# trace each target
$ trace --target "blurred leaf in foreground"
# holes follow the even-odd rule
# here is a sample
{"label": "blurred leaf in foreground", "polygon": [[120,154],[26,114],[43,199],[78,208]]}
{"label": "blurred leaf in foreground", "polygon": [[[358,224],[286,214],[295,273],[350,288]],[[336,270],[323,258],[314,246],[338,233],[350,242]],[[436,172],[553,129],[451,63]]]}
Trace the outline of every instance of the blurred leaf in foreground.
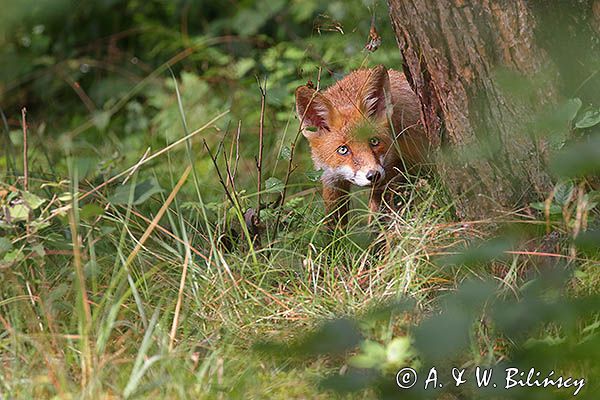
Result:
{"label": "blurred leaf in foreground", "polygon": [[254,347],[257,351],[279,357],[307,357],[330,354],[341,354],[358,346],[362,336],[359,331],[357,323],[348,319],[338,319],[326,322],[314,331],[290,343],[282,343],[271,341],[258,342]]}
{"label": "blurred leaf in foreground", "polygon": [[589,110],[584,113],[580,119],[576,122],[575,127],[581,129],[592,127],[600,123],[600,108],[595,110]]}
{"label": "blurred leaf in foreground", "polygon": [[565,177],[578,177],[590,174],[600,174],[600,137],[591,137],[581,142],[567,146],[554,157],[551,162],[551,167],[555,174]]}
{"label": "blurred leaf in foreground", "polygon": [[133,189],[133,196],[131,204],[136,205],[141,204],[147,200],[153,195],[164,191],[159,185],[156,179],[153,177],[140,183],[134,184],[129,184],[117,187],[113,195],[109,199],[112,204],[129,204],[130,194]]}

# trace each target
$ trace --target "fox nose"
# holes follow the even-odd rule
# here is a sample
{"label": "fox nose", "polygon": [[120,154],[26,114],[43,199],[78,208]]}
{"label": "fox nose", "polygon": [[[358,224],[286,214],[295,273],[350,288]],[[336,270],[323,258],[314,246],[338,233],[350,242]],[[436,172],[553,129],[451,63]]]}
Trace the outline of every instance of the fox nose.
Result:
{"label": "fox nose", "polygon": [[371,182],[374,183],[378,181],[381,177],[381,173],[376,170],[369,170],[366,174],[366,179]]}

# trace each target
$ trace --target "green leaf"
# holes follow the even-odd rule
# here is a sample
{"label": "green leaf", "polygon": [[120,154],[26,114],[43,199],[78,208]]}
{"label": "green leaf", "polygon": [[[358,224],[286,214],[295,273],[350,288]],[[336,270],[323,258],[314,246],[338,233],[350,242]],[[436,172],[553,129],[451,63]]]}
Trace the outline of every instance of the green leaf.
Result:
{"label": "green leaf", "polygon": [[0,256],[5,254],[6,252],[11,251],[13,246],[12,245],[11,241],[6,238],[2,237],[0,237]]}
{"label": "green leaf", "polygon": [[111,116],[110,112],[104,111],[101,111],[94,113],[92,120],[93,123],[96,128],[100,131],[104,131],[107,127],[110,122]]}
{"label": "green leaf", "polygon": [[46,228],[51,225],[49,221],[45,221],[43,218],[39,218],[31,222],[30,226],[37,231]]}
{"label": "green leaf", "polygon": [[564,111],[565,115],[566,116],[568,121],[572,121],[574,119],[582,105],[582,101],[578,98],[574,98],[566,101],[565,104],[561,106],[562,110],[559,108],[560,111]]}
{"label": "green leaf", "polygon": [[409,337],[399,337],[394,339],[388,344],[387,349],[387,361],[395,366],[399,366],[403,364],[408,358],[412,357],[411,344]]}
{"label": "green leaf", "polygon": [[34,194],[27,192],[22,192],[22,196],[24,200],[31,209],[34,210],[40,207],[46,200],[41,198]]}
{"label": "green leaf", "polygon": [[80,181],[91,175],[96,169],[98,165],[98,160],[94,158],[86,157],[82,157],[75,160],[73,164],[73,168],[77,170],[77,177],[79,181]]}
{"label": "green leaf", "polygon": [[359,368],[373,368],[382,367],[386,360],[387,356],[385,347],[379,343],[370,340],[366,340],[361,343],[361,351],[358,355],[351,357],[349,361],[350,365]]}
{"label": "green leaf", "polygon": [[241,58],[237,63],[235,66],[236,76],[239,79],[245,76],[249,71],[255,67],[256,63],[255,59],[249,58]]}
{"label": "green leaf", "polygon": [[40,186],[42,189],[45,188],[49,187],[52,188],[61,188],[64,186],[69,184],[69,180],[62,180],[58,182],[53,182],[45,183]]}
{"label": "green leaf", "polygon": [[64,192],[58,196],[58,200],[62,202],[71,202],[73,197],[72,197],[71,193],[67,192]]}
{"label": "green leaf", "polygon": [[45,256],[46,253],[43,245],[39,243],[31,247],[32,252],[36,254],[38,257],[42,257]]}
{"label": "green leaf", "polygon": [[22,204],[15,204],[17,205],[9,206],[8,209],[9,214],[12,222],[24,221],[28,219],[29,211],[29,209],[26,205]]}
{"label": "green leaf", "polygon": [[279,155],[279,159],[282,160],[290,160],[291,158],[291,149],[287,146],[286,146],[282,148],[281,151]]}
{"label": "green leaf", "polygon": [[315,330],[302,336],[288,344],[271,341],[262,341],[255,344],[254,349],[262,353],[285,358],[293,357],[304,358],[319,355],[330,355],[343,354],[354,348],[360,343],[362,336],[355,321],[347,319],[338,319],[336,320],[328,321]]}
{"label": "green leaf", "polygon": [[273,177],[269,177],[271,178],[268,178],[265,184],[266,192],[271,193],[279,193],[283,192],[285,186],[284,185],[282,181],[277,178]]}
{"label": "green leaf", "polygon": [[141,204],[147,200],[153,195],[164,191],[159,185],[155,177],[153,177],[142,182],[135,184],[135,187],[131,186],[134,184],[129,184],[117,187],[113,195],[109,197],[109,201],[114,204],[128,204],[131,191],[134,190],[132,204],[137,205]]}
{"label": "green leaf", "polygon": [[582,333],[593,333],[600,328],[600,321],[594,321],[596,322],[592,323],[584,328],[583,327]]}
{"label": "green leaf", "polygon": [[596,110],[589,110],[584,113],[580,119],[576,122],[575,127],[581,129],[588,128],[596,125],[600,123],[600,108]]}
{"label": "green leaf", "polygon": [[555,190],[554,199],[558,205],[564,206],[568,202],[572,195],[574,188],[573,182],[564,182],[556,185]]}
{"label": "green leaf", "polygon": [[550,165],[554,173],[563,177],[579,177],[591,174],[596,174],[600,173],[600,137],[591,137],[580,142],[572,144],[567,146],[554,156]]}
{"label": "green leaf", "polygon": [[578,249],[586,254],[592,255],[598,253],[600,250],[600,230],[590,230],[582,233],[576,238],[574,242]]}
{"label": "green leaf", "polygon": [[548,335],[544,337],[539,339],[537,338],[528,338],[522,345],[526,348],[530,348],[536,345],[544,344],[545,345],[552,346],[556,346],[561,344],[565,342],[564,338],[549,336],[551,335]]}
{"label": "green leaf", "polygon": [[84,220],[88,220],[88,221],[104,213],[104,209],[97,204],[93,203],[91,203],[84,206],[83,206],[80,212],[80,217]]}
{"label": "green leaf", "polygon": [[586,201],[587,202],[586,211],[589,211],[596,207],[600,202],[600,191],[590,191],[590,192],[584,195],[584,201]]}
{"label": "green leaf", "polygon": [[316,171],[310,171],[305,174],[310,181],[315,182],[319,181],[323,173],[323,171],[322,170],[318,170]]}
{"label": "green leaf", "polygon": [[378,366],[377,361],[372,359],[371,355],[363,354],[359,354],[352,356],[349,360],[349,365],[353,367],[365,369],[373,368]]}
{"label": "green leaf", "polygon": [[19,249],[15,249],[13,250],[8,252],[4,255],[3,260],[4,262],[8,263],[12,263],[24,259],[24,257],[23,252]]}
{"label": "green leaf", "polygon": [[[530,207],[537,210],[544,212],[546,212],[546,203],[544,202],[533,202],[535,203],[530,203]],[[549,208],[549,214],[553,215],[556,214],[561,214],[562,212],[562,208],[558,204],[552,203]]]}
{"label": "green leaf", "polygon": [[449,266],[459,266],[457,265],[470,266],[483,265],[492,261],[506,258],[506,251],[511,249],[513,238],[509,237],[497,237],[489,240],[481,240],[475,241],[466,246],[458,245],[454,248],[455,254],[440,258],[439,261],[442,265]]}

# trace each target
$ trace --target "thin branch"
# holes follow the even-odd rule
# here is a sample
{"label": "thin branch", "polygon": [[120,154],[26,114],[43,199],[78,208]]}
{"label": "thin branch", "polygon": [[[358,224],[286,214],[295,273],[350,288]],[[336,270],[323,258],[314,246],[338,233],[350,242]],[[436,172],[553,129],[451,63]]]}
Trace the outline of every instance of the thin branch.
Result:
{"label": "thin branch", "polygon": [[257,204],[256,213],[257,221],[260,222],[261,199],[262,183],[262,166],[263,156],[264,134],[264,117],[265,111],[266,89],[266,78],[264,82],[264,87],[261,86],[259,81],[259,87],[261,98],[261,107],[259,125],[259,151],[257,163]]}
{"label": "thin branch", "polygon": [[232,149],[231,149],[229,157],[227,155],[226,151],[222,152],[225,164],[225,167],[227,175],[227,186],[231,185],[231,189],[233,192],[235,197],[237,195],[237,191],[235,185],[234,178],[233,174],[232,174],[230,157],[232,156]]}
{"label": "thin branch", "polygon": [[239,120],[238,125],[238,127],[236,135],[236,154],[234,166],[232,175],[234,179],[235,179],[237,172],[240,157],[239,144],[241,129],[241,120]]}
{"label": "thin branch", "polygon": [[[296,168],[293,164],[294,155],[296,145],[302,131],[302,126],[308,110],[314,98],[318,92],[320,88],[321,73],[322,69],[319,68],[317,80],[317,85],[316,90],[309,102],[309,107],[307,107],[304,113],[300,118],[299,126],[295,136],[290,146],[290,155],[287,169],[285,178],[283,184],[283,190],[280,198],[279,207],[284,207],[286,197],[288,185],[291,175]],[[274,227],[274,232],[273,237],[277,234],[280,221],[281,217],[281,210],[277,214],[276,221]]]}
{"label": "thin branch", "polygon": [[22,119],[23,141],[23,155],[24,159],[23,162],[24,186],[24,190],[28,192],[28,185],[29,181],[28,174],[28,145],[27,140],[28,132],[28,128],[26,120],[26,109],[24,106],[21,111],[22,115]]}
{"label": "thin branch", "polygon": [[203,139],[203,143],[212,161],[218,176],[219,180],[221,184],[224,189],[226,195],[232,204],[237,208],[239,208],[237,203],[232,196],[222,175],[218,166],[216,158],[212,153],[205,139]]}
{"label": "thin branch", "polygon": [[93,114],[97,109],[97,108],[92,99],[87,95],[78,82],[72,79],[72,78],[61,72],[59,74],[67,83],[70,86],[80,99],[89,112]]}
{"label": "thin branch", "polygon": [[231,194],[229,190],[218,166],[216,156],[213,155],[208,145],[204,139],[203,140],[204,145],[211,159],[216,170],[219,181],[224,189],[225,193],[229,200],[233,205],[238,215],[239,221],[245,236],[246,236],[253,260],[256,264],[257,260],[254,250],[253,241],[253,235],[249,232],[247,224],[245,220],[245,213],[241,210],[241,206],[239,201],[237,200],[236,193]]}

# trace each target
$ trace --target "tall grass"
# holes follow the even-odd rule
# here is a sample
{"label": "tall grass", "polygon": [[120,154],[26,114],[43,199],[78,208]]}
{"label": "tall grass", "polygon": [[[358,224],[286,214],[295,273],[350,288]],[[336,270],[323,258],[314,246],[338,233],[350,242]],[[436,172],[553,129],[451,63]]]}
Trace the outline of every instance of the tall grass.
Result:
{"label": "tall grass", "polygon": [[[198,178],[198,154],[206,155],[202,137],[225,112],[191,133],[187,125],[186,108],[175,85],[182,126],[180,139],[142,158],[139,162],[106,180],[82,187],[76,160],[72,161],[68,184],[32,178],[30,191],[44,197],[44,209],[31,210],[33,217],[45,217],[45,226],[37,228],[31,216],[9,230],[10,245],[20,254],[2,265],[0,312],[0,362],[0,395],[9,398],[111,398],[115,397],[206,398],[332,398],[333,392],[319,390],[318,378],[329,373],[344,373],[349,364],[335,357],[314,357],[306,361],[275,361],[255,351],[252,344],[265,339],[292,340],[324,319],[359,316],[387,302],[412,299],[416,305],[404,319],[362,325],[367,337],[385,344],[410,334],[412,325],[439,311],[439,298],[456,288],[467,277],[496,280],[503,297],[517,297],[531,270],[533,251],[508,251],[501,246],[496,270],[488,267],[488,252],[477,264],[458,260],[460,267],[439,263],[439,258],[484,238],[505,222],[524,221],[543,228],[549,223],[512,214],[489,221],[455,222],[452,204],[439,181],[429,176],[397,188],[395,203],[372,224],[367,226],[367,192],[353,194],[354,207],[347,229],[328,230],[317,190],[292,190],[282,208],[263,207],[261,241],[254,240],[245,219],[244,211],[256,205],[257,193],[243,191],[249,180],[225,187],[233,193],[209,204],[203,196],[206,183]],[[505,358],[509,352],[483,324],[474,331],[471,346],[462,359],[493,364]],[[562,244],[550,253],[577,266],[580,276],[579,291],[597,291],[597,258],[568,254]],[[142,177],[153,175],[170,184],[144,202],[137,203]],[[214,150],[215,168],[227,169],[227,161],[218,158],[226,148],[226,136]],[[570,226],[554,220],[553,227],[564,236],[571,235]],[[127,201],[114,201],[117,188],[128,188]],[[266,188],[262,194],[266,204],[278,195]],[[1,187],[28,198],[8,181]],[[376,397],[376,392],[367,390],[357,394],[355,398]],[[160,157],[165,160],[155,169],[150,162]],[[275,220],[282,225],[276,233],[272,229]]]}

